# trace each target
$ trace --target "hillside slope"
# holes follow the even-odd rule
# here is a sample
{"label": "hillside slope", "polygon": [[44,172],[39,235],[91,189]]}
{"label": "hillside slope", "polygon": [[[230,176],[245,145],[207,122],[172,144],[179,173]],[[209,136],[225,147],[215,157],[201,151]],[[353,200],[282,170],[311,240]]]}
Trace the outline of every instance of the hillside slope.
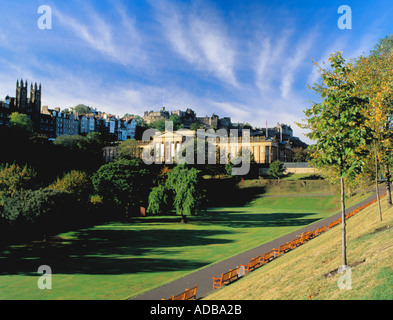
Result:
{"label": "hillside slope", "polygon": [[336,273],[341,261],[341,224],[325,233],[253,272],[236,282],[218,290],[204,299],[209,300],[296,300],[319,299],[323,300],[350,299],[393,299],[393,208],[387,209],[386,202],[383,198],[382,205],[384,221],[380,221],[376,203],[347,220],[347,229],[348,233],[347,244],[348,262],[351,267],[352,279],[352,290],[342,290],[338,288],[338,281],[344,275]]}

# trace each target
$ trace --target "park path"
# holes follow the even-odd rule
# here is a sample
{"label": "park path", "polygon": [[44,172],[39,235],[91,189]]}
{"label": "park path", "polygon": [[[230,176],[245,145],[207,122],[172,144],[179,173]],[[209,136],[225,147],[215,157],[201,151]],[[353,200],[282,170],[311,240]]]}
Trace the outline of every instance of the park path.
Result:
{"label": "park path", "polygon": [[[191,288],[198,284],[197,299],[205,297],[214,291],[212,288],[212,276],[218,277],[223,273],[228,271],[229,269],[233,269],[241,264],[246,264],[253,258],[272,250],[273,248],[277,248],[281,245],[291,241],[304,232],[310,231],[325,226],[341,217],[341,212],[332,216],[316,222],[310,225],[304,227],[286,235],[247,251],[217,263],[203,268],[176,280],[144,293],[129,299],[130,300],[158,300],[167,299],[172,295],[180,294],[187,288]],[[359,203],[351,207],[346,209],[346,214],[376,199],[376,194],[373,195]],[[384,190],[380,190],[380,194],[383,194]]]}

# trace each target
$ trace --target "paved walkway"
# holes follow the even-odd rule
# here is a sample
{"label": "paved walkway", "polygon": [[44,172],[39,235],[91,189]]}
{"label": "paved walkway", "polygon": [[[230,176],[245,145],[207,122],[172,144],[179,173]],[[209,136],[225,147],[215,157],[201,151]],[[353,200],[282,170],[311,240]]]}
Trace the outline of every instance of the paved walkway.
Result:
{"label": "paved walkway", "polygon": [[[209,266],[187,275],[181,278],[152,290],[137,296],[129,299],[130,300],[156,300],[167,299],[172,295],[180,294],[187,288],[191,288],[198,284],[197,299],[199,299],[206,296],[212,292],[212,276],[218,277],[223,273],[241,264],[247,264],[250,259],[270,251],[274,248],[278,248],[281,245],[291,241],[302,233],[316,229],[325,226],[341,217],[341,212],[332,216],[314,223],[298,230],[240,254],[225,260]],[[354,206],[346,209],[346,214],[376,199],[376,194],[368,198]],[[380,190],[380,194],[383,194],[384,190]]]}

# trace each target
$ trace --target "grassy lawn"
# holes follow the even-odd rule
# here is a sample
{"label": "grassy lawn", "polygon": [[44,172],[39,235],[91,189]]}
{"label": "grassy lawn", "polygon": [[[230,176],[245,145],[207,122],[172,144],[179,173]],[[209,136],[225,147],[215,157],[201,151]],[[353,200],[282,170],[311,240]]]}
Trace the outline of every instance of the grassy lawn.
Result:
{"label": "grassy lawn", "polygon": [[205,299],[210,300],[245,300],[305,300],[309,299],[332,300],[348,299],[361,300],[379,300],[384,299],[393,301],[393,248],[392,244],[393,232],[393,208],[387,210],[386,201],[382,200],[382,205],[384,220],[380,222],[377,204],[370,206],[347,221],[347,229],[348,233],[347,244],[348,262],[352,269],[352,290],[339,290],[337,283],[342,275],[336,272],[341,263],[341,226],[336,227],[313,240],[286,254],[246,276],[237,282],[218,290]]}
{"label": "grassy lawn", "polygon": [[[112,223],[58,235],[45,244],[37,242],[26,245],[15,245],[0,249],[0,299],[124,299],[141,293],[211,264],[230,257],[331,215],[339,210],[338,196],[314,196],[312,197],[259,197],[246,206],[213,208],[203,215],[191,218],[188,224],[178,224],[179,217],[158,217],[134,218],[131,223]],[[39,276],[36,272],[40,265],[49,265],[53,272],[52,290],[38,290],[37,283]],[[352,204],[368,196],[360,194],[351,199]]]}
{"label": "grassy lawn", "polygon": [[280,195],[295,194],[313,194],[334,193],[338,193],[336,189],[335,191],[330,184],[325,180],[301,180],[302,175],[294,175],[286,179],[282,179],[279,181],[275,179],[262,179],[246,180],[243,182],[239,183],[239,188],[244,189],[259,190],[257,189],[263,190],[263,193],[267,195],[272,195],[276,194]]}

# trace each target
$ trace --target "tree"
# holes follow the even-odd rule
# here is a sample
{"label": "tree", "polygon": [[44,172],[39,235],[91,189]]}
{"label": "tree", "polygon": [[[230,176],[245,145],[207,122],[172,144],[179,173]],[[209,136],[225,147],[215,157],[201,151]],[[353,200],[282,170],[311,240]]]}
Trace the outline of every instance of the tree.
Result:
{"label": "tree", "polygon": [[10,126],[19,128],[28,132],[33,132],[33,124],[32,120],[30,120],[26,114],[22,114],[17,112],[13,112],[10,116]]}
{"label": "tree", "polygon": [[65,135],[61,135],[56,138],[53,142],[54,145],[61,146],[68,148],[74,151],[84,149],[86,145],[86,141],[85,137],[78,135],[69,136]]}
{"label": "tree", "polygon": [[65,223],[75,223],[80,217],[75,215],[80,213],[74,197],[70,194],[58,190],[40,189],[38,190],[20,190],[11,198],[9,198],[5,201],[2,216],[13,226],[29,232],[33,230],[44,236],[51,232],[56,232],[56,228],[64,227]]}
{"label": "tree", "polygon": [[93,175],[92,180],[95,191],[107,202],[116,205],[124,210],[125,214],[125,219],[128,220],[129,212],[146,203],[150,189],[151,180],[149,176],[150,174],[144,163],[139,159],[134,159],[130,160],[121,158],[113,162],[104,165]]}
{"label": "tree", "polygon": [[167,121],[163,120],[156,120],[158,121],[151,122],[149,126],[151,128],[158,130],[158,131],[163,132],[165,131],[165,122]]}
{"label": "tree", "polygon": [[329,59],[331,66],[331,70],[322,68],[316,64],[322,77],[322,82],[311,88],[320,97],[322,101],[318,103],[313,103],[311,108],[305,110],[307,124],[299,126],[310,131],[307,135],[310,139],[317,141],[314,147],[314,151],[311,162],[313,166],[320,168],[328,166],[333,168],[338,174],[340,178],[342,219],[342,264],[347,266],[346,241],[345,198],[344,179],[357,174],[362,171],[364,163],[362,157],[361,146],[365,146],[369,141],[370,132],[365,125],[365,116],[360,112],[366,102],[365,100],[355,94],[355,82],[350,79],[350,75],[352,71],[352,66],[346,63],[341,52],[330,55]]}
{"label": "tree", "polygon": [[178,115],[171,115],[169,119],[169,121],[172,121],[173,123],[173,130],[176,131],[183,128],[184,127],[180,118]]}
{"label": "tree", "polygon": [[[391,85],[393,81],[393,72],[392,68],[393,60],[393,36],[391,35],[380,40],[368,57],[363,56],[356,60],[355,68],[352,76],[357,85],[356,87],[358,94],[368,99],[368,105],[362,110],[367,120],[367,125],[373,132],[374,145],[369,151],[375,156],[375,168],[378,172],[378,163],[382,163],[385,176],[388,207],[392,206],[391,185],[390,159],[393,153],[393,89]],[[375,176],[378,176],[377,171]]]}
{"label": "tree", "polygon": [[22,167],[16,164],[11,165],[7,164],[5,165],[0,165],[0,205],[3,205],[5,200],[10,197],[14,196],[16,192],[20,190],[25,189],[33,188],[36,183],[37,174],[35,170],[26,165]]}
{"label": "tree", "polygon": [[148,202],[149,200],[148,210],[147,208],[148,213],[155,215],[166,214],[171,210],[171,197],[169,191],[165,186],[166,185],[157,185],[159,186],[153,188],[149,195]]}
{"label": "tree", "polygon": [[293,161],[296,162],[308,162],[310,159],[310,153],[308,149],[305,149],[301,147],[297,147],[299,148],[294,148],[292,149],[293,157]]}
{"label": "tree", "polygon": [[78,104],[78,105],[72,108],[73,112],[80,114],[88,114],[92,113],[92,108],[83,104]]}
{"label": "tree", "polygon": [[75,197],[80,203],[87,204],[90,196],[93,192],[93,186],[90,178],[88,174],[81,171],[74,170],[64,175],[63,179],[56,179],[58,180],[48,187],[48,189],[61,191],[69,193],[74,195]]}
{"label": "tree", "polygon": [[204,128],[203,127],[203,125],[199,123],[192,123],[190,126],[190,130],[196,131],[196,130]]}
{"label": "tree", "polygon": [[181,223],[187,223],[186,216],[195,215],[203,208],[206,199],[205,195],[205,191],[202,184],[202,178],[200,174],[200,171],[194,168],[190,168],[185,164],[177,165],[168,175],[168,179],[166,182],[165,187],[173,192],[173,206],[176,212],[176,214],[181,216]]}
{"label": "tree", "polygon": [[271,163],[269,167],[268,174],[269,175],[280,180],[280,179],[284,174],[285,169],[283,163],[279,161],[274,161],[276,162]]}
{"label": "tree", "polygon": [[134,139],[129,139],[120,143],[117,149],[117,155],[120,157],[127,158],[129,159],[137,157],[138,151],[138,145],[136,140]]}

